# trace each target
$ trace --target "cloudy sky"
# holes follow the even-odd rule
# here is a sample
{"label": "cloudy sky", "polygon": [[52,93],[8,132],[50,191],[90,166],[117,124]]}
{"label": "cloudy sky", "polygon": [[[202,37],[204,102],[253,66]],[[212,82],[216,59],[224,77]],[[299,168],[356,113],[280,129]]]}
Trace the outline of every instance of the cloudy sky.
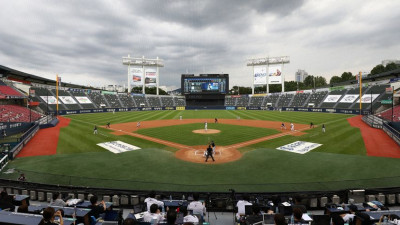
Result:
{"label": "cloudy sky", "polygon": [[179,0],[91,1],[74,0],[68,1],[18,1],[0,0],[0,64],[15,69],[53,79],[59,74],[65,82],[96,86],[127,83],[127,68],[122,65],[122,57],[127,55],[152,58],[159,57],[164,59],[165,67],[160,70],[160,84],[171,88],[180,86],[180,74],[185,73],[229,73],[231,85],[251,85],[251,69],[246,66],[246,59],[257,57],[290,56],[291,62],[283,68],[287,80],[294,80],[294,74],[299,69],[304,69],[311,74],[326,77],[328,81],[332,75],[339,75],[346,70],[355,73],[359,71],[368,72],[384,59],[400,59],[400,1],[392,0],[256,0],[252,1],[236,0]]}

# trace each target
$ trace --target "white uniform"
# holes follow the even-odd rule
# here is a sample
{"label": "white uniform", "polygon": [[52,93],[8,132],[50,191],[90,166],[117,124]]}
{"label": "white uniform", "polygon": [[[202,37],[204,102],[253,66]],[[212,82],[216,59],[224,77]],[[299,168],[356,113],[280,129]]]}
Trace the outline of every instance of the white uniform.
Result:
{"label": "white uniform", "polygon": [[140,122],[141,121],[137,122],[137,127],[140,127]]}
{"label": "white uniform", "polygon": [[193,214],[198,214],[202,215],[206,213],[206,207],[204,206],[202,202],[198,201],[194,201],[190,203],[187,208],[189,210],[193,210]]}
{"label": "white uniform", "polygon": [[147,197],[144,201],[147,205],[147,211],[150,211],[150,206],[153,204],[157,204],[158,206],[163,208],[164,207],[164,203],[161,201],[159,201],[156,199],[148,197],[148,199]]}
{"label": "white uniform", "polygon": [[154,221],[154,224],[158,224],[159,222],[163,220],[163,216],[160,214],[155,213],[145,212],[143,216],[143,221],[146,222],[151,222],[153,224]]}
{"label": "white uniform", "polygon": [[180,115],[180,120],[182,120],[182,115]]}
{"label": "white uniform", "polygon": [[294,124],[292,122],[290,125],[291,127],[291,131],[294,131]]}
{"label": "white uniform", "polygon": [[206,121],[204,125],[205,125],[205,129],[204,127],[205,131],[207,131],[207,127],[208,125]]}
{"label": "white uniform", "polygon": [[250,203],[247,201],[243,200],[239,200],[237,203],[236,207],[238,208],[238,213],[236,215],[237,219],[240,219],[240,215],[244,215],[245,213],[245,206],[248,205],[252,205],[252,203]]}
{"label": "white uniform", "polygon": [[183,220],[184,223],[188,222],[195,223],[199,223],[199,219],[195,216],[191,215],[188,215],[184,217]]}

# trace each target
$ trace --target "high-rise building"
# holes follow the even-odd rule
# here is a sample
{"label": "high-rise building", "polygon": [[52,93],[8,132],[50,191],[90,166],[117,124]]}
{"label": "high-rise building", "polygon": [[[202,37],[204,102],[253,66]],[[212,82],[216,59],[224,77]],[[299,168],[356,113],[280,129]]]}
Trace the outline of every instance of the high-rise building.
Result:
{"label": "high-rise building", "polygon": [[295,74],[295,81],[298,82],[304,82],[305,78],[309,75],[308,74],[305,70],[301,70],[299,69]]}

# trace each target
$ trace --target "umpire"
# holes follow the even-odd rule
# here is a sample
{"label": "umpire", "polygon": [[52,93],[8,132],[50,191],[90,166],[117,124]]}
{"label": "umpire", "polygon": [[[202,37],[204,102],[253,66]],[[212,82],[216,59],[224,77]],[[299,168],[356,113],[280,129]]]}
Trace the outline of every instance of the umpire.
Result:
{"label": "umpire", "polygon": [[213,160],[214,162],[215,160],[213,157],[213,150],[210,144],[207,149],[207,154],[205,162],[207,162],[207,161],[210,156]]}

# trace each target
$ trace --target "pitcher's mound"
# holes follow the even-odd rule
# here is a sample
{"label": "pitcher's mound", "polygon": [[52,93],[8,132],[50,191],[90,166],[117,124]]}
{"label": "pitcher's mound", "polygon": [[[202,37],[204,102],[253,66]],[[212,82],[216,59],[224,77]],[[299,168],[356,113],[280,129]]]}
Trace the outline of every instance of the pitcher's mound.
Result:
{"label": "pitcher's mound", "polygon": [[197,129],[199,130],[195,130],[191,131],[194,133],[205,134],[211,134],[220,133],[220,130],[214,129],[207,129],[209,130],[201,129]]}

